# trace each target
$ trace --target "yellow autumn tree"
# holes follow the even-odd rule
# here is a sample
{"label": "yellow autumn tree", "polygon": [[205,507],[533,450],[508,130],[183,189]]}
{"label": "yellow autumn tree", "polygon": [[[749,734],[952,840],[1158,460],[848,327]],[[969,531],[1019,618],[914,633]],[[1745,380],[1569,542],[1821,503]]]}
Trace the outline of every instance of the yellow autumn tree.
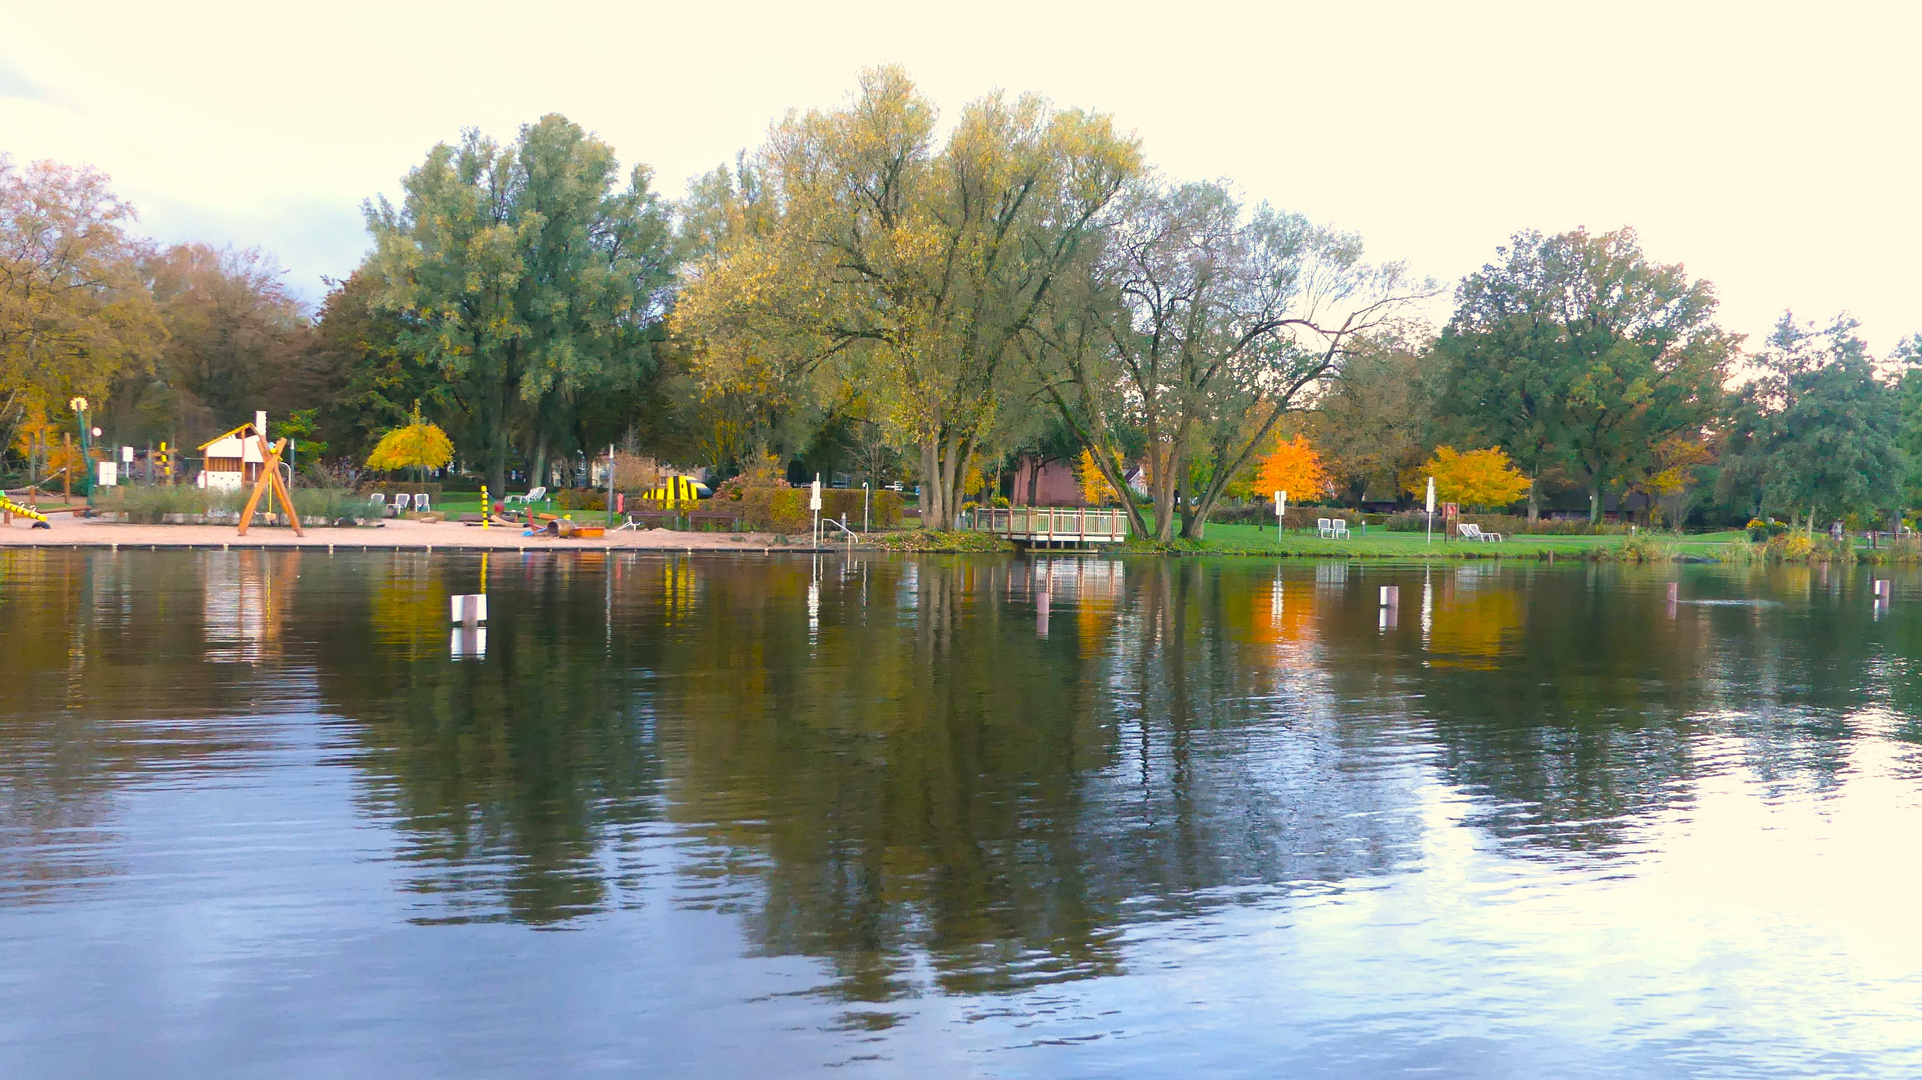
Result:
{"label": "yellow autumn tree", "polygon": [[1115,489],[1107,480],[1097,465],[1090,451],[1083,449],[1077,470],[1077,478],[1084,500],[1096,506],[1104,506],[1111,502],[1118,502],[1119,498]]}
{"label": "yellow autumn tree", "polygon": [[1515,468],[1504,451],[1494,448],[1458,452],[1450,446],[1437,446],[1435,453],[1412,480],[1407,490],[1418,495],[1424,494],[1426,478],[1432,476],[1435,482],[1437,499],[1479,509],[1504,507],[1526,496],[1530,486],[1529,478]]}
{"label": "yellow autumn tree", "polygon": [[410,423],[387,432],[367,459],[367,467],[377,471],[398,471],[411,468],[420,470],[443,467],[451,462],[453,454],[452,442],[441,428],[423,420],[416,402]]}
{"label": "yellow autumn tree", "polygon": [[1322,462],[1319,454],[1305,437],[1297,436],[1291,441],[1280,442],[1275,450],[1263,458],[1256,476],[1256,491],[1261,498],[1271,498],[1275,491],[1287,492],[1290,501],[1307,501],[1324,497],[1331,491],[1331,479]]}

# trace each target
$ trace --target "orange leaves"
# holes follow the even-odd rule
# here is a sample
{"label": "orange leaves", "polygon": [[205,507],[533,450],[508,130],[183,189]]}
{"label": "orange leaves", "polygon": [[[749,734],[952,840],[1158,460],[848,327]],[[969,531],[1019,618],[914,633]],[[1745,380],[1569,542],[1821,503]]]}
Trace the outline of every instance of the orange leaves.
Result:
{"label": "orange leaves", "polygon": [[1119,501],[1119,496],[1115,489],[1107,480],[1097,465],[1091,453],[1085,449],[1081,453],[1079,465],[1077,469],[1077,478],[1084,499],[1093,505],[1100,506]]}
{"label": "orange leaves", "polygon": [[1255,482],[1258,497],[1269,498],[1276,491],[1286,492],[1292,501],[1307,501],[1325,497],[1332,489],[1331,479],[1322,462],[1319,454],[1305,437],[1298,436],[1293,440],[1279,443],[1276,450],[1262,459]]}

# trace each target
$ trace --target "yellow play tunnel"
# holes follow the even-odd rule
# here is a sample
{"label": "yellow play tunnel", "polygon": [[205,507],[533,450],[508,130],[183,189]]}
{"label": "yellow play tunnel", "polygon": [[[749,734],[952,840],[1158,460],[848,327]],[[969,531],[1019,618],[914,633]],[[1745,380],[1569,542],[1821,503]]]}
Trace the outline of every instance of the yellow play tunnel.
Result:
{"label": "yellow play tunnel", "polygon": [[689,476],[675,476],[642,494],[639,498],[649,509],[665,509],[674,510],[691,508],[697,504],[699,499],[710,494],[705,485]]}

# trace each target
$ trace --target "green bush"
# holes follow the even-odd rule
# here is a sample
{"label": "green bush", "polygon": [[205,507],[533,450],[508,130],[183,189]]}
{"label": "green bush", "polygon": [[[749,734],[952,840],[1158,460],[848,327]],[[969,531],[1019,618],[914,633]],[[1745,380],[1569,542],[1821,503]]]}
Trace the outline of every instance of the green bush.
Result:
{"label": "green bush", "polygon": [[1605,549],[1605,557],[1624,562],[1648,563],[1673,561],[1676,552],[1673,544],[1657,539],[1653,534],[1637,533],[1611,549]]}
{"label": "green bush", "polygon": [[292,493],[296,510],[304,523],[319,525],[339,521],[357,522],[377,515],[368,498],[352,489],[341,487],[295,488]]}
{"label": "green bush", "polygon": [[915,552],[997,552],[1013,550],[1012,543],[992,533],[972,531],[908,530],[887,534],[878,541],[889,550]]}
{"label": "green bush", "polygon": [[94,505],[96,512],[125,514],[128,521],[138,523],[159,523],[167,515],[205,515],[210,509],[209,493],[196,487],[156,485],[152,486],[120,486],[97,490]]}
{"label": "green bush", "polygon": [[[803,487],[743,486],[731,488],[725,487],[711,502],[696,509],[740,512],[744,528],[754,531],[798,533],[811,531],[813,518],[809,505],[810,489]],[[839,518],[844,514],[850,526],[857,528],[862,519],[862,489],[823,489],[822,518]],[[902,518],[903,499],[900,493],[885,489],[870,493],[869,518],[873,530],[897,528]]]}

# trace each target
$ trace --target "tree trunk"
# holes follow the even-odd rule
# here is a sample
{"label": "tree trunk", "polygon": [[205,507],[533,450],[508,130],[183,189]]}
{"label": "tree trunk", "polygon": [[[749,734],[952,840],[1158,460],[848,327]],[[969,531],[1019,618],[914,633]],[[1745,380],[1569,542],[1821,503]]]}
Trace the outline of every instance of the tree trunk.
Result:
{"label": "tree trunk", "polygon": [[1028,459],[1028,477],[1026,505],[1032,507],[1036,504],[1038,477],[1042,462],[1038,456]]}
{"label": "tree trunk", "polygon": [[1531,524],[1540,520],[1540,481],[1538,476],[1531,476],[1528,496],[1527,519]]}
{"label": "tree trunk", "polygon": [[1589,486],[1590,510],[1589,520],[1591,524],[1599,523],[1602,518],[1602,501],[1601,486],[1599,481],[1591,481]]}
{"label": "tree trunk", "polygon": [[[502,499],[506,493],[506,447],[503,441],[496,440],[488,456],[487,471],[490,486],[489,491],[490,499]],[[490,507],[483,507],[483,513],[489,512]]]}

